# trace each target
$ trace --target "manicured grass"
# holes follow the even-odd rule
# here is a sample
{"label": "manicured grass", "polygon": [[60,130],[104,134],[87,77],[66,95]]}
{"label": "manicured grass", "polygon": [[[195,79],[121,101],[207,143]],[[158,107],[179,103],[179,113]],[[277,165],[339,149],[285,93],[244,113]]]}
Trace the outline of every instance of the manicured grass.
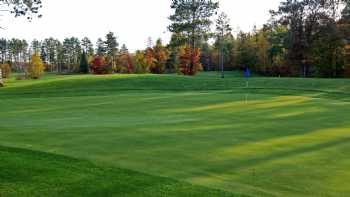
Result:
{"label": "manicured grass", "polygon": [[174,196],[202,197],[206,196],[210,197],[215,196],[234,196],[230,194],[220,191],[207,188],[179,182],[169,179],[152,176],[139,173],[128,170],[112,168],[104,168],[98,167],[88,162],[61,156],[20,149],[0,147],[0,196],[55,196],[59,197],[66,196],[119,196],[132,197],[137,196],[141,197]]}
{"label": "manicured grass", "polygon": [[[208,188],[252,196],[347,196],[350,192],[350,157],[350,81],[330,79],[251,78],[248,89],[244,80],[234,75],[222,80],[213,74],[203,74],[193,78],[173,75],[154,76],[156,75],[62,76],[47,75],[40,81],[21,81],[9,80],[5,88],[0,89],[0,146],[11,147],[62,155],[80,160],[73,166],[83,166],[81,172],[79,167],[70,169],[72,174],[85,175],[84,168],[99,168],[103,174],[110,174],[105,181],[93,179],[97,184],[92,184],[86,194],[92,191],[116,193],[122,191],[113,186],[114,179],[129,170],[152,175],[148,176],[132,172],[137,176],[143,176],[148,184],[155,183],[153,193],[162,196],[162,189],[157,193],[157,183],[165,177],[178,180],[170,189],[169,196],[177,196],[171,190],[192,194],[188,191],[208,193]],[[20,164],[27,160],[30,165],[39,166],[41,161],[33,161],[42,155],[45,160],[45,154],[41,153],[32,158],[28,151],[29,156],[2,151],[3,159],[10,164],[1,167],[15,173],[20,173],[22,168]],[[30,178],[13,183],[12,189],[25,183],[31,185],[18,192],[14,189],[13,195],[31,193],[36,186],[43,189],[45,184],[56,184],[52,179],[45,183],[46,177],[54,177],[64,173],[64,159],[62,164],[48,164],[53,169],[57,169],[57,173],[52,176],[44,171],[36,176],[42,177],[43,184],[30,184]],[[8,190],[2,180],[0,186],[0,196]],[[144,185],[126,181],[121,184],[130,183],[130,187],[142,188]],[[5,174],[0,173],[0,180],[10,179]],[[182,182],[205,186],[206,188],[195,187]],[[186,186],[190,190],[182,190],[177,184]],[[71,188],[63,188],[67,194],[71,193]],[[105,190],[98,185],[108,184]],[[56,183],[65,183],[63,178]],[[92,173],[92,177],[100,175]],[[84,185],[76,187],[90,187]],[[77,189],[75,195],[81,190]]]}

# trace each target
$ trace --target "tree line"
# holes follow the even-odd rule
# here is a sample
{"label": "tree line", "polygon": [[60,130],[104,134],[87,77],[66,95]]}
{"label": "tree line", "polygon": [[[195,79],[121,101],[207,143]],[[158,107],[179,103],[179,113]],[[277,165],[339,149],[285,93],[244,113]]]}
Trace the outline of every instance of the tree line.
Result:
{"label": "tree line", "polygon": [[[207,16],[214,15],[219,5],[211,1],[172,0],[175,14],[170,17],[172,24],[169,29],[174,33],[170,45],[179,46],[184,44],[191,46],[192,50],[196,48],[200,49],[200,61],[204,70],[236,70],[248,68],[263,75],[272,76],[330,77],[350,77],[350,0],[282,0],[277,10],[270,11],[271,19],[260,29],[255,28],[249,32],[232,32],[230,25],[230,20],[225,13],[218,14],[215,21],[208,20]],[[214,21],[216,26],[215,31],[211,31],[210,26]],[[208,42],[209,38],[214,39],[214,43]]]}
{"label": "tree line", "polygon": [[249,32],[233,32],[230,26],[230,20],[225,13],[218,13],[219,2],[211,0],[171,0],[171,7],[173,11],[169,18],[171,22],[167,29],[172,33],[170,42],[165,45],[160,39],[154,44],[150,41],[146,48],[130,53],[125,45],[120,46],[113,32],[109,32],[104,39],[100,38],[95,45],[87,37],[80,39],[75,37],[67,38],[62,41],[52,38],[45,39],[40,41],[34,39],[30,44],[26,40],[12,39],[0,39],[0,57],[3,64],[7,62],[11,65],[11,69],[18,72],[25,71],[26,64],[31,61],[31,55],[35,53],[39,55],[45,66],[46,71],[65,73],[85,73],[89,72],[98,73],[154,73],[158,74],[175,72],[187,75],[195,75],[199,70],[211,71],[238,70],[249,68],[253,71],[262,75],[271,76],[331,77],[350,77],[350,0],[282,0],[277,10],[270,11],[271,18],[261,29],[255,28]]}

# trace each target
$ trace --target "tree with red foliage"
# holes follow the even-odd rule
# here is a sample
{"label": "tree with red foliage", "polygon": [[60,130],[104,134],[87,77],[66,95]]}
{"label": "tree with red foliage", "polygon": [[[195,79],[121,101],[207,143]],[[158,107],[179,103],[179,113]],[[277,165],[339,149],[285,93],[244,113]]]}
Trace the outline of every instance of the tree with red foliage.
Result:
{"label": "tree with red foliage", "polygon": [[94,57],[91,63],[91,64],[90,68],[93,74],[101,75],[102,74],[111,74],[112,72],[112,67],[106,63],[103,57],[97,55],[97,56]]}
{"label": "tree with red foliage", "polygon": [[200,63],[200,50],[199,48],[195,48],[192,52],[192,48],[189,46],[187,45],[180,48],[178,54],[179,64],[178,66],[179,72],[185,75],[195,75],[198,71],[202,69],[202,65]]}

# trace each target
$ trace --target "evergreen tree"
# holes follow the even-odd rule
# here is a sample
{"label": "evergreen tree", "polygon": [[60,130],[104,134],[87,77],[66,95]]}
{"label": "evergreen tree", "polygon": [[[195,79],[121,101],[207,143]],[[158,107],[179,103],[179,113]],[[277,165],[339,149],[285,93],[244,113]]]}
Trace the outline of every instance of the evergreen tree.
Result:
{"label": "evergreen tree", "polygon": [[171,72],[175,72],[176,66],[178,62],[177,61],[177,57],[178,55],[176,50],[175,49],[171,49],[169,55],[169,57],[166,62],[166,72],[173,73]]}
{"label": "evergreen tree", "polygon": [[86,37],[85,37],[81,40],[82,50],[85,51],[86,55],[89,56],[93,56],[94,52],[93,45],[90,39]]}
{"label": "evergreen tree", "polygon": [[43,42],[43,46],[45,47],[46,55],[46,62],[48,65],[51,72],[52,72],[55,70],[55,66],[57,71],[58,61],[58,54],[57,43],[61,41],[55,39],[51,37],[52,38],[45,39]]}
{"label": "evergreen tree", "polygon": [[104,56],[106,53],[106,49],[105,42],[100,38],[98,38],[96,45],[96,54],[100,56]]}
{"label": "evergreen tree", "polygon": [[210,65],[211,67],[212,65],[211,56],[211,52],[212,52],[210,48],[210,44],[209,46],[208,42],[206,42],[202,44],[201,48],[201,52],[200,61],[203,66],[206,71],[211,71]]}
{"label": "evergreen tree", "polygon": [[121,55],[122,54],[127,53],[129,53],[129,51],[125,44],[123,44],[120,50]]}
{"label": "evergreen tree", "polygon": [[41,46],[40,41],[39,41],[35,39],[34,39],[31,44],[31,46],[33,53],[39,53]]}
{"label": "evergreen tree", "polygon": [[44,64],[47,63],[46,60],[47,54],[45,49],[46,47],[44,44],[44,42],[41,46],[41,48],[40,57]]}
{"label": "evergreen tree", "polygon": [[66,38],[63,43],[63,46],[64,64],[68,66],[68,72],[79,72],[79,67],[81,52],[81,48],[80,41],[78,38],[74,37],[70,38]]}
{"label": "evergreen tree", "polygon": [[171,8],[175,11],[169,18],[172,23],[168,28],[172,33],[186,35],[188,38],[188,43],[189,41],[192,56],[190,66],[190,70],[194,70],[195,63],[194,61],[197,50],[195,50],[196,45],[196,41],[203,39],[207,39],[210,31],[210,27],[212,23],[211,18],[216,12],[219,7],[219,3],[211,0],[172,0],[171,4]]}
{"label": "evergreen tree", "polygon": [[201,39],[204,37],[207,37],[210,31],[210,27],[212,23],[211,18],[216,12],[219,7],[219,3],[211,0],[172,0],[171,7],[174,10],[174,14],[169,17],[172,23],[168,28],[171,32],[176,33],[182,33],[188,36],[189,43],[194,49],[196,40]]}
{"label": "evergreen tree", "polygon": [[0,47],[1,59],[1,63],[4,64],[7,60],[7,54],[8,48],[8,44],[6,39],[2,38],[1,40],[0,38]]}
{"label": "evergreen tree", "polygon": [[341,2],[342,1],[336,0],[283,0],[280,5],[277,11],[271,11],[273,18],[277,19],[276,23],[283,25],[287,25],[289,33],[288,59],[289,65],[299,65],[302,77],[309,77],[311,69],[310,68],[314,62],[313,51],[312,47],[323,27],[332,24],[336,24],[336,14]]}
{"label": "evergreen tree", "polygon": [[106,36],[105,46],[106,48],[107,61],[111,64],[115,64],[116,58],[116,57],[118,50],[119,43],[117,42],[117,38],[115,37],[113,32],[109,32]]}
{"label": "evergreen tree", "polygon": [[80,73],[86,74],[89,73],[89,68],[87,67],[89,67],[86,53],[84,50],[82,54],[81,53],[80,64]]}
{"label": "evergreen tree", "polygon": [[342,11],[342,19],[349,21],[350,21],[350,1],[346,1],[348,2],[346,3],[344,9]]}
{"label": "evergreen tree", "polygon": [[224,60],[225,62],[224,55],[224,40],[225,36],[231,33],[232,29],[230,25],[230,21],[225,13],[221,13],[216,21],[216,35],[218,39],[219,47],[219,63],[221,70],[221,77],[224,78]]}

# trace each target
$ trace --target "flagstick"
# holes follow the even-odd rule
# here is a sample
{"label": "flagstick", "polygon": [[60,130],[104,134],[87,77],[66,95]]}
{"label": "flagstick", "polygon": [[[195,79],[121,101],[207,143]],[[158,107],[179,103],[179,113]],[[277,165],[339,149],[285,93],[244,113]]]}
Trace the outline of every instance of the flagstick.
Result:
{"label": "flagstick", "polygon": [[248,93],[249,89],[248,91],[249,87],[249,83],[250,71],[248,67],[246,67],[245,71],[244,76],[246,80],[246,86],[245,90],[246,88],[245,97],[245,103],[248,103],[248,95],[249,91]]}
{"label": "flagstick", "polygon": [[247,78],[246,83],[246,87],[247,91],[246,89],[245,99],[245,103],[248,103],[248,91],[249,85],[249,81]]}
{"label": "flagstick", "polygon": [[4,83],[2,79],[2,69],[0,67],[0,87],[4,85]]}

